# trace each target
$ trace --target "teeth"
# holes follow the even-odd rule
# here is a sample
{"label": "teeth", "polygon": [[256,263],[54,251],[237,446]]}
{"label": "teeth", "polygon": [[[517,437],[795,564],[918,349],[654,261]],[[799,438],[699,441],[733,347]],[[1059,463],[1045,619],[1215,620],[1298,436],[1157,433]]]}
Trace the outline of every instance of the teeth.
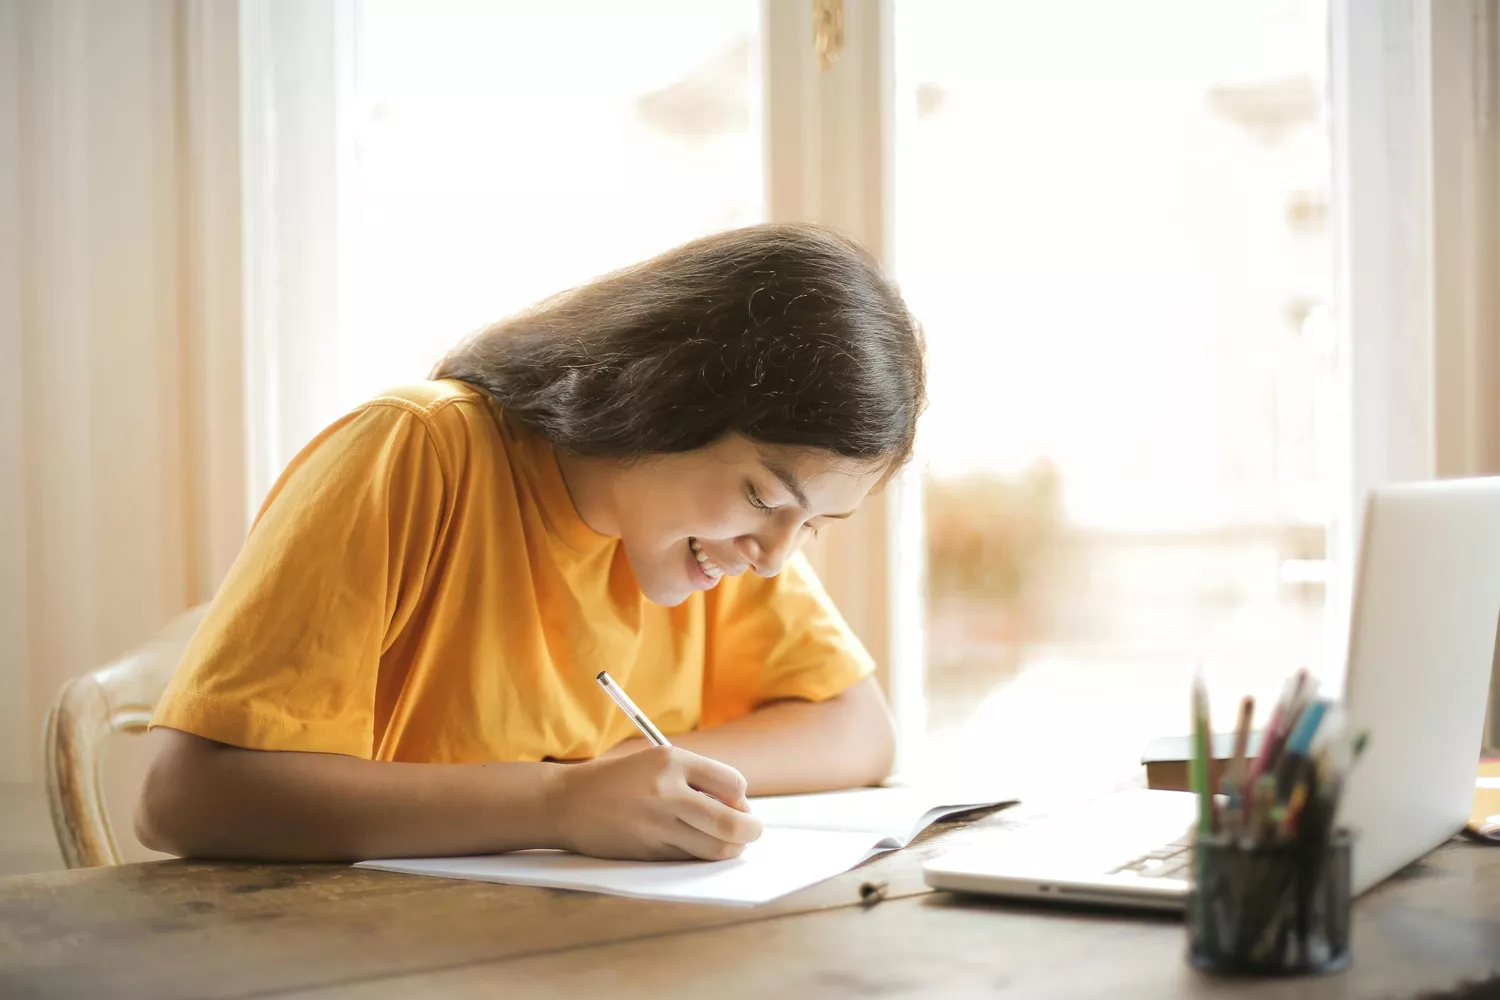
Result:
{"label": "teeth", "polygon": [[717,579],[723,576],[723,570],[708,557],[702,550],[701,545],[696,538],[689,538],[690,547],[703,572],[711,578]]}

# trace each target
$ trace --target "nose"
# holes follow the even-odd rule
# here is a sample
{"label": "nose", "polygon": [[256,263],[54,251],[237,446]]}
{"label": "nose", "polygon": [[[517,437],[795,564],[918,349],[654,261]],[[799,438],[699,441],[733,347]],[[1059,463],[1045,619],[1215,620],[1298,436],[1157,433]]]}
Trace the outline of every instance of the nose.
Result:
{"label": "nose", "polygon": [[741,536],[735,539],[734,546],[737,553],[757,575],[768,578],[776,576],[790,557],[795,553],[800,535],[801,524],[791,523],[784,528],[768,529],[753,535]]}

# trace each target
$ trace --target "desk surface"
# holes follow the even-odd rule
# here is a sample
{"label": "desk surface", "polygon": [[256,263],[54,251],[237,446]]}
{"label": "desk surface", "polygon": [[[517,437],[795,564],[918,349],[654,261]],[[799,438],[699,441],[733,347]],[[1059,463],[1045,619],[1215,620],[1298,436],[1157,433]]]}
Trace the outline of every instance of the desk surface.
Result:
{"label": "desk surface", "polygon": [[[914,846],[766,907],[740,909],[644,902],[614,897],[408,876],[329,865],[212,864],[171,861],[0,879],[0,997],[204,997],[293,996],[319,1000],[424,996],[629,997],[908,996],[1195,998],[1228,995],[1258,998],[1435,996],[1500,976],[1500,850],[1455,840],[1384,884],[1356,905],[1353,969],[1330,978],[1224,984],[1192,971],[1183,960],[1184,932],[1176,918],[1075,912],[973,900],[925,891],[919,863],[932,852],[1015,821],[1002,813],[977,823],[936,828]],[[869,908],[859,904],[859,886],[870,879],[889,883],[888,899]]]}

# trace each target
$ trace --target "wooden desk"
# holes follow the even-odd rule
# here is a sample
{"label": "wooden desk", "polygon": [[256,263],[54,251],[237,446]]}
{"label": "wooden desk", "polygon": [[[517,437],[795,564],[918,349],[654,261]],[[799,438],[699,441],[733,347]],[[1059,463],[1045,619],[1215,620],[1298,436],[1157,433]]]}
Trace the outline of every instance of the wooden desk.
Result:
{"label": "wooden desk", "polygon": [[[448,996],[663,998],[673,996],[767,998],[898,996],[1189,998],[1227,996],[1259,998],[1440,996],[1464,983],[1500,979],[1500,850],[1455,840],[1376,890],[1357,905],[1353,969],[1338,977],[1226,984],[1202,976],[1186,966],[1181,921],[1161,917],[1102,915],[969,900],[924,891],[919,862],[934,851],[1016,821],[1002,813],[977,823],[937,830],[909,849],[763,908],[727,909],[406,876],[325,865],[204,864],[173,861],[0,879],[0,998],[294,996],[316,1000]],[[858,904],[859,885],[868,879],[889,882],[887,900],[867,908]]]}

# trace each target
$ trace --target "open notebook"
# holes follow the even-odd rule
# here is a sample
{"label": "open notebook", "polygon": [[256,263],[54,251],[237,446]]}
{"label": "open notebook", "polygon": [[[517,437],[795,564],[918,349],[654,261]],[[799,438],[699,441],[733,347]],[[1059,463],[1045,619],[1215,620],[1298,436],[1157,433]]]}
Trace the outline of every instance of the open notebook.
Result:
{"label": "open notebook", "polygon": [[603,860],[557,851],[526,851],[489,856],[379,860],[363,862],[358,866],[405,873],[597,892],[661,900],[749,906],[760,904],[842,873],[877,854],[905,846],[930,824],[948,815],[1005,804],[1001,800],[936,802],[934,797],[915,788],[889,787],[795,796],[751,798],[751,809],[765,824],[764,834],[737,859],[720,862],[652,862]]}

